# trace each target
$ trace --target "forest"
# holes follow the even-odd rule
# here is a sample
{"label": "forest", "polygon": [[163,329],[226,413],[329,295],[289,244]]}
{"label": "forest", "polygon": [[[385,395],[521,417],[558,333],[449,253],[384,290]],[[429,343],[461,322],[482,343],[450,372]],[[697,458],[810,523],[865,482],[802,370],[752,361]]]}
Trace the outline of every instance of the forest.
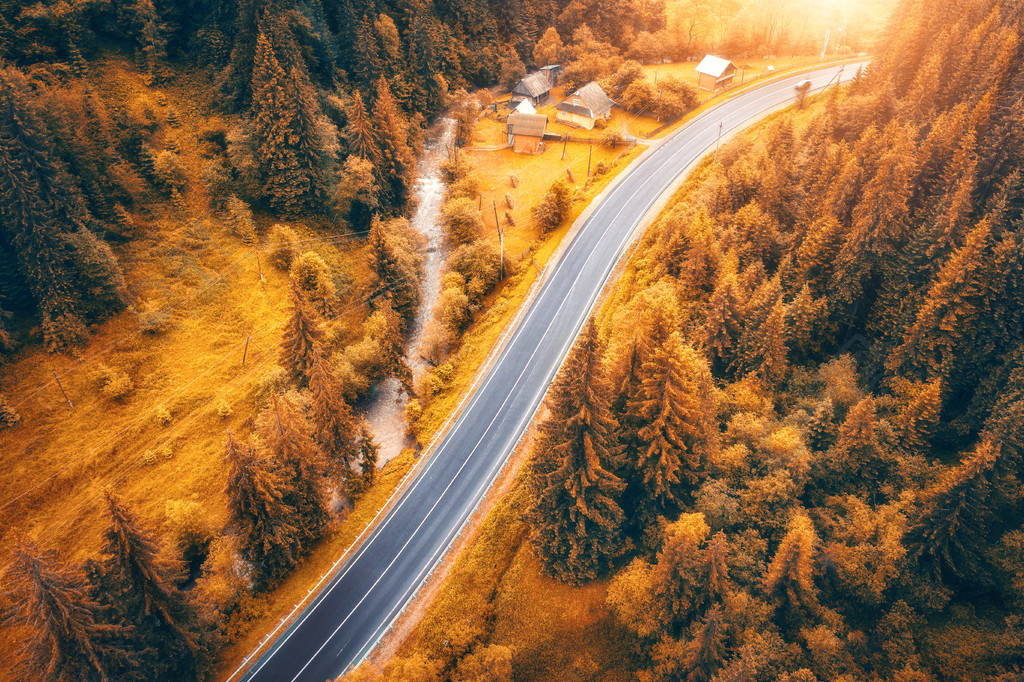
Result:
{"label": "forest", "polygon": [[[844,3],[750,2],[563,0],[280,0],[85,0],[32,4],[0,0],[0,422],[4,447],[0,664],[18,680],[203,679],[215,674],[219,656],[269,613],[269,601],[376,484],[378,449],[359,412],[373,387],[391,376],[426,401],[406,362],[403,341],[420,303],[421,239],[409,226],[417,158],[429,121],[448,110],[470,131],[481,104],[469,92],[514,80],[543,63],[563,61],[570,83],[637,74],[632,62],[692,59],[713,48],[730,54],[819,53],[827,26],[848,27],[831,52],[865,50],[878,24],[870,2],[845,15]],[[632,639],[643,679],[762,679],[892,675],[1008,674],[1019,659],[1021,520],[1016,514],[1020,302],[1015,280],[1019,215],[1020,12],[1011,2],[904,2],[865,77],[792,120],[781,119],[756,140],[729,145],[645,239],[613,315],[588,328],[551,395],[549,420],[529,471],[534,546],[552,575],[570,584],[609,579],[608,604]],[[433,341],[438,361],[448,354],[503,276],[474,216],[454,205],[446,217],[452,250]],[[556,183],[535,219],[550,229],[565,221],[573,197]],[[450,170],[452,199],[477,199],[469,166]],[[947,648],[950,627],[961,641],[984,642],[984,661]],[[242,370],[222,371],[220,362],[241,355]]]}
{"label": "forest", "polygon": [[1018,680],[1024,665],[1024,518],[1021,514],[1024,308],[1022,283],[1024,106],[1024,11],[1010,0],[906,0],[898,5],[868,69],[847,89],[830,88],[805,109],[785,111],[705,160],[642,239],[626,270],[580,335],[551,388],[521,480],[495,508],[401,654],[377,670],[364,665],[343,680],[458,679],[638,679],[646,681]]}

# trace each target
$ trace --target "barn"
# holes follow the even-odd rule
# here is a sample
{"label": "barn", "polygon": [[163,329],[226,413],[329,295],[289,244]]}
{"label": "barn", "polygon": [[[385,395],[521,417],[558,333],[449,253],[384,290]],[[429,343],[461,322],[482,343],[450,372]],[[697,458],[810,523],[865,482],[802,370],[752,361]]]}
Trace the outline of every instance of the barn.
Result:
{"label": "barn", "polygon": [[536,114],[512,113],[507,120],[508,142],[515,153],[534,154],[543,152],[543,138],[546,131],[547,119],[546,115]]}
{"label": "barn", "polygon": [[589,129],[593,129],[597,120],[606,119],[610,116],[614,103],[596,82],[590,82],[560,102],[555,106],[558,111],[556,120],[567,125]]}
{"label": "barn", "polygon": [[512,89],[510,99],[511,104],[516,104],[525,99],[529,101],[535,107],[540,103],[544,102],[549,96],[552,87],[545,72],[536,72],[525,77]]}
{"label": "barn", "polygon": [[698,74],[698,87],[703,90],[716,91],[731,86],[737,67],[731,62],[725,59],[708,54],[700,63],[696,70]]}

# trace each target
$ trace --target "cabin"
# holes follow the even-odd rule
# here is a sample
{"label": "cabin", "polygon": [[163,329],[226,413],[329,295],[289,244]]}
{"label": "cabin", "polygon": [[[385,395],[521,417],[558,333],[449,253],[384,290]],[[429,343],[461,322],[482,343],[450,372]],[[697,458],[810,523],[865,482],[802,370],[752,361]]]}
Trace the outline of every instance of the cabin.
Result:
{"label": "cabin", "polygon": [[556,121],[570,126],[584,128],[588,130],[593,129],[598,120],[607,120],[610,116],[614,103],[597,83],[592,81],[561,101],[555,106],[558,111]]}
{"label": "cabin", "polygon": [[552,65],[547,65],[540,68],[540,72],[545,74],[551,86],[553,87],[557,85],[561,75],[564,71],[564,69],[561,65],[556,64]]}
{"label": "cabin", "polygon": [[731,86],[737,67],[731,62],[725,59],[707,54],[696,69],[698,76],[698,88],[714,92]]}
{"label": "cabin", "polygon": [[508,142],[515,153],[536,154],[544,151],[543,139],[546,131],[547,119],[546,115],[517,113],[513,112],[507,119]]}
{"label": "cabin", "polygon": [[511,91],[510,102],[513,104],[517,104],[524,99],[529,101],[534,107],[548,99],[552,85],[549,81],[547,76],[542,72],[538,71],[523,78]]}

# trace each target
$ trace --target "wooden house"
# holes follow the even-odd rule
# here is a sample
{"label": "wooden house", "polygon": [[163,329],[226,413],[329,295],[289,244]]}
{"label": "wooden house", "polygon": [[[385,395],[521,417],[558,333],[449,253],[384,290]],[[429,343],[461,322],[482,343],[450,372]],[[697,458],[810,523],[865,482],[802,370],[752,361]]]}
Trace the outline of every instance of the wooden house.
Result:
{"label": "wooden house", "polygon": [[556,121],[572,126],[584,128],[589,130],[594,128],[597,120],[609,118],[614,103],[596,82],[590,82],[560,102],[555,106],[558,111]]}
{"label": "wooden house", "polygon": [[714,92],[731,86],[737,68],[731,61],[708,54],[700,63],[696,70],[698,74],[698,88]]}
{"label": "wooden house", "polygon": [[543,151],[543,140],[546,130],[547,116],[539,114],[514,113],[509,115],[507,122],[508,143],[516,153],[535,154]]}
{"label": "wooden house", "polygon": [[539,71],[523,78],[511,91],[510,102],[514,104],[526,99],[535,107],[548,99],[552,87],[545,73]]}
{"label": "wooden house", "polygon": [[552,65],[547,65],[540,68],[540,72],[545,74],[549,82],[552,87],[556,86],[564,70],[563,66],[556,64]]}

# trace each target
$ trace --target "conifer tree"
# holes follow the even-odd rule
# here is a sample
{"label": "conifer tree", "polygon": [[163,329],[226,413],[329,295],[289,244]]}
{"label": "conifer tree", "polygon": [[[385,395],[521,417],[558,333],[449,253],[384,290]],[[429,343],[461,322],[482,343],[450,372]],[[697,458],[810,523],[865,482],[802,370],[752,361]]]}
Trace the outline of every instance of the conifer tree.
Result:
{"label": "conifer tree", "polygon": [[678,636],[689,622],[707,605],[712,593],[709,589],[709,554],[701,549],[711,532],[702,514],[684,513],[674,522],[666,526],[651,581],[653,590],[654,600],[661,621],[673,636]]}
{"label": "conifer tree", "polygon": [[808,443],[815,451],[825,451],[833,445],[838,435],[838,431],[834,419],[834,407],[831,399],[826,399],[816,407],[808,427]]}
{"label": "conifer tree", "polygon": [[703,551],[705,556],[704,561],[707,573],[707,588],[709,602],[720,602],[725,595],[730,583],[728,571],[728,558],[729,548],[724,531],[718,531],[709,541],[707,546]]}
{"label": "conifer tree", "polygon": [[55,551],[45,550],[30,542],[24,542],[15,548],[13,555],[14,562],[5,576],[4,594],[10,605],[0,622],[9,627],[21,627],[25,635],[19,661],[22,669],[9,672],[23,679],[71,680],[114,680],[131,674],[129,664],[134,662],[131,653],[116,645],[116,639],[124,634],[125,625],[103,622],[99,617],[102,606],[90,596],[88,586],[77,570],[60,564]]}
{"label": "conifer tree", "polygon": [[403,321],[392,306],[390,300],[386,298],[380,304],[379,310],[383,313],[384,327],[380,341],[381,363],[384,375],[393,377],[398,380],[407,396],[416,397],[411,371],[406,360],[404,346]]}
{"label": "conifer tree", "polygon": [[716,605],[707,612],[703,623],[694,640],[690,643],[684,665],[684,672],[682,678],[688,682],[710,682],[715,671],[722,666],[725,656],[725,625],[722,619],[721,606]]}
{"label": "conifer tree", "polygon": [[364,490],[374,483],[379,455],[379,447],[367,425],[364,423],[361,428],[359,438],[359,457],[362,474],[362,489]]}
{"label": "conifer tree", "polygon": [[313,441],[311,431],[305,417],[290,398],[275,393],[263,419],[263,440],[270,454],[280,465],[289,487],[284,501],[296,511],[296,523],[303,550],[307,551],[326,532],[329,522],[328,498],[324,476],[326,465],[323,454]]}
{"label": "conifer tree", "polygon": [[308,303],[297,281],[293,278],[291,282],[292,315],[285,330],[281,348],[281,364],[293,379],[304,385],[311,377],[316,356],[321,352],[320,345],[323,339],[323,333],[320,327],[319,317]]}
{"label": "conifer tree", "polygon": [[787,333],[785,321],[785,307],[780,296],[776,302],[764,323],[759,327],[754,342],[747,349],[746,365],[752,367],[747,376],[767,387],[773,387],[783,379],[788,369]]}
{"label": "conifer tree", "polygon": [[0,225],[4,240],[13,253],[18,269],[41,312],[44,340],[54,350],[81,342],[86,335],[85,323],[123,309],[126,302],[123,276],[110,248],[97,240],[86,227],[90,219],[79,193],[55,156],[48,133],[29,101],[23,75],[11,69],[0,69]]}
{"label": "conifer tree", "polygon": [[764,579],[764,592],[780,610],[785,620],[790,623],[804,611],[817,609],[816,590],[813,581],[814,554],[819,543],[818,537],[809,518],[804,513],[797,513],[792,518],[786,532],[769,566]]}
{"label": "conifer tree", "polygon": [[344,488],[351,474],[351,465],[356,454],[354,446],[354,419],[352,410],[343,397],[342,388],[339,381],[318,349],[315,349],[309,382],[312,398],[312,418],[317,442],[323,450],[328,464],[328,471],[334,478],[340,489]]}
{"label": "conifer tree", "polygon": [[[375,217],[371,222],[371,229],[367,239],[368,245],[368,264],[375,274],[377,286],[383,289],[381,295],[389,299],[394,309],[406,324],[411,321],[420,303],[420,292],[416,269],[403,254],[390,235],[389,230],[379,218]],[[406,328],[403,322],[402,331]]]}
{"label": "conifer tree", "polygon": [[229,468],[227,492],[232,514],[232,521],[239,530],[241,555],[255,568],[257,588],[270,588],[284,578],[297,562],[302,550],[296,510],[286,502],[290,490],[287,482],[279,470],[267,459],[259,455],[251,445],[239,442],[229,429],[225,445],[225,455]]}
{"label": "conifer tree", "polygon": [[875,405],[872,396],[867,396],[850,409],[846,419],[839,429],[835,450],[839,465],[846,470],[868,475],[872,472],[876,473],[882,452],[875,431]]}
{"label": "conifer tree", "polygon": [[411,195],[414,160],[408,144],[407,123],[399,110],[386,80],[382,76],[376,82],[376,95],[373,108],[372,125],[377,135],[377,146],[379,153],[377,164],[383,203],[396,212],[401,212],[407,205]]}
{"label": "conifer tree", "polygon": [[263,194],[271,208],[286,216],[294,216],[321,210],[325,196],[325,181],[323,171],[332,154],[328,125],[324,121],[303,65],[295,64],[287,73],[279,62],[272,44],[266,33],[261,29],[257,37],[253,73],[253,132],[257,142],[257,162]]}
{"label": "conifer tree", "polygon": [[370,161],[376,167],[380,160],[380,154],[377,143],[377,134],[373,128],[373,124],[367,112],[360,92],[357,90],[353,92],[352,104],[349,110],[346,134],[351,153],[364,160]]}
{"label": "conifer tree", "polygon": [[709,418],[710,376],[706,363],[692,348],[684,344],[678,332],[673,331],[662,345],[649,349],[640,370],[641,383],[636,395],[627,405],[627,410],[644,424],[637,433],[640,443],[637,461],[623,461],[627,480],[636,480],[638,487],[638,513],[646,517],[678,508],[697,481],[712,443],[715,427]]}
{"label": "conifer tree", "polygon": [[987,440],[980,442],[960,466],[946,474],[937,486],[928,494],[924,512],[905,538],[909,558],[934,577],[968,579],[977,577],[981,570],[981,559],[985,546],[987,525],[992,512],[992,500],[994,485],[1000,473],[1001,447]]}
{"label": "conifer tree", "polygon": [[942,403],[942,384],[941,379],[936,379],[925,386],[905,404],[899,415],[899,431],[903,447],[912,452],[926,454],[932,437],[939,422]]}
{"label": "conifer tree", "polygon": [[701,343],[714,366],[722,371],[732,363],[734,350],[743,327],[742,323],[743,313],[741,295],[734,268],[727,268],[722,274],[709,301],[704,323],[701,333]]}
{"label": "conifer tree", "polygon": [[141,525],[135,515],[108,491],[106,496],[110,525],[105,534],[103,571],[103,579],[112,604],[117,605],[126,619],[134,626],[138,649],[147,653],[145,666],[151,670],[154,678],[176,679],[200,676],[207,654],[207,625],[203,620],[197,604],[177,587],[181,571],[179,563],[161,557],[158,543]]}
{"label": "conifer tree", "polygon": [[542,426],[544,457],[553,461],[554,469],[534,481],[534,500],[531,512],[534,527],[533,544],[549,571],[561,579],[575,583],[594,578],[606,571],[627,548],[622,532],[623,514],[617,502],[625,484],[614,474],[615,423],[610,414],[605,372],[602,366],[603,347],[595,323],[590,319],[552,386],[548,407],[551,413]]}

